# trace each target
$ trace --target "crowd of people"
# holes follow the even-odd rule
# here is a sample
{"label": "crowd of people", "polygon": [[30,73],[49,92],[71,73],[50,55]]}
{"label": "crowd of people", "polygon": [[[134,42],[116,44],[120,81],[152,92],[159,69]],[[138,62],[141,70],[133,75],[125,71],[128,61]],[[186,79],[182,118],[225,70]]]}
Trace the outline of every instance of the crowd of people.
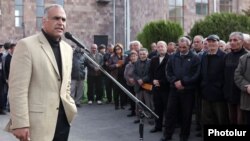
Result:
{"label": "crowd of people", "polygon": [[[109,74],[158,115],[158,120],[149,115],[148,123],[154,126],[150,133],[164,131],[161,141],[171,140],[173,134],[177,124],[180,128],[180,141],[188,141],[193,113],[195,113],[197,136],[202,136],[203,125],[235,125],[250,124],[250,53],[250,35],[239,32],[232,32],[227,43],[221,40],[215,33],[204,38],[202,35],[197,35],[192,39],[188,36],[183,36],[178,39],[178,43],[161,41],[151,44],[151,51],[143,47],[139,41],[132,41],[129,46],[129,50],[125,51],[122,44],[118,43],[114,45],[110,44],[108,46],[92,44],[89,51],[88,56],[105,69]],[[141,109],[131,100],[127,96],[118,86],[102,73],[101,69],[83,56],[83,50],[69,45],[61,39],[66,25],[66,13],[61,5],[52,5],[45,8],[45,13],[43,17],[43,27],[40,33],[21,40],[16,44],[11,42],[5,43],[0,52],[0,114],[6,114],[6,111],[10,111],[10,121],[5,129],[10,131],[19,139],[25,141],[33,140],[42,141],[67,141],[71,123],[77,111],[77,107],[81,107],[84,91],[83,83],[87,78],[87,97],[89,106],[95,102],[100,105],[104,103],[103,98],[107,98],[106,103],[113,103],[115,110],[124,109],[129,102],[131,112],[127,117],[136,117],[134,123],[139,123],[139,113]]]}
{"label": "crowd of people", "polygon": [[[148,122],[155,127],[149,132],[154,133],[164,130],[162,141],[170,140],[176,127],[180,127],[180,141],[187,141],[190,134],[192,116],[195,115],[196,129],[196,136],[201,137],[204,125],[213,124],[218,125],[239,124],[250,124],[249,107],[249,100],[250,96],[249,89],[250,80],[247,75],[249,68],[248,62],[250,39],[249,35],[239,32],[232,32],[229,36],[229,40],[226,44],[214,33],[205,38],[199,34],[192,39],[188,36],[184,36],[180,37],[177,43],[171,42],[160,41],[151,44],[151,52],[143,47],[139,41],[133,41],[130,43],[129,50],[125,51],[123,45],[119,43],[114,45],[101,45],[99,48],[95,43],[91,46],[89,55],[100,65],[135,96],[158,115],[160,119],[149,118]],[[114,102],[115,110],[121,109],[125,109],[124,106],[129,102],[131,112],[127,116],[129,117],[136,116],[134,123],[139,123],[139,109],[132,100],[128,98],[124,92],[95,66],[90,62],[86,60],[88,89],[87,92],[87,98],[90,105],[95,101],[99,104],[103,104],[103,98],[106,97],[108,104]]]}
{"label": "crowd of people", "polygon": [[16,44],[14,41],[8,41],[10,42],[6,42],[3,46],[0,47],[0,115],[5,115],[7,110],[8,111],[9,111],[9,107],[7,98],[8,92],[8,83],[10,68],[11,59],[14,52],[14,51]]}

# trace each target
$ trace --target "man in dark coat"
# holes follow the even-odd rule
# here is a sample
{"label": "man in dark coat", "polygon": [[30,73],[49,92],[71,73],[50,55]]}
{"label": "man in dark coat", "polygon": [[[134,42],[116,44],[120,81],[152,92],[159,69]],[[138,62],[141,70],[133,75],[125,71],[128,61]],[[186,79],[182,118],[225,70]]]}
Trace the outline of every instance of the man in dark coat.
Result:
{"label": "man in dark coat", "polygon": [[219,36],[213,34],[207,37],[208,47],[208,52],[204,53],[201,60],[201,80],[202,102],[202,120],[204,125],[213,124],[221,125],[222,124],[228,124],[228,110],[226,102],[223,91],[224,80],[225,60],[224,61],[225,57],[226,54],[219,49]]}
{"label": "man in dark coat", "polygon": [[239,62],[239,58],[244,54],[248,52],[243,48],[243,34],[240,32],[232,32],[229,37],[229,40],[231,48],[231,52],[226,55],[225,60],[225,71],[224,76],[225,81],[224,86],[224,94],[228,104],[229,111],[229,115],[230,123],[233,124],[242,124],[242,112],[240,108],[240,95],[241,91],[236,85],[234,81],[234,75],[235,69],[236,69]]}
{"label": "man in dark coat", "polygon": [[74,50],[73,55],[72,69],[71,76],[71,95],[72,97],[75,101],[77,107],[81,107],[81,103],[82,97],[84,93],[84,89],[83,88],[86,71],[86,61],[84,55],[83,57],[83,53],[82,49],[76,47]]}
{"label": "man in dark coat", "polygon": [[168,94],[169,92],[169,83],[167,79],[165,74],[165,70],[169,56],[167,53],[167,45],[165,41],[159,41],[157,44],[157,51],[159,55],[156,56],[151,59],[150,69],[149,70],[150,74],[150,78],[153,85],[153,89],[152,91],[153,97],[154,109],[155,113],[159,116],[159,119],[155,119],[155,126],[150,132],[152,133],[160,131],[162,131],[163,116],[165,111],[166,111]]}
{"label": "man in dark coat", "polygon": [[166,122],[164,136],[160,141],[165,141],[171,139],[174,132],[175,126],[179,112],[181,117],[181,122],[180,141],[187,141],[189,137],[191,124],[192,114],[195,97],[195,90],[197,83],[200,70],[200,60],[196,54],[189,50],[191,41],[185,37],[181,37],[178,42],[179,46],[178,52],[177,52],[170,57],[167,65],[166,72],[167,78],[170,83],[170,91],[168,99],[167,111],[166,116]]}

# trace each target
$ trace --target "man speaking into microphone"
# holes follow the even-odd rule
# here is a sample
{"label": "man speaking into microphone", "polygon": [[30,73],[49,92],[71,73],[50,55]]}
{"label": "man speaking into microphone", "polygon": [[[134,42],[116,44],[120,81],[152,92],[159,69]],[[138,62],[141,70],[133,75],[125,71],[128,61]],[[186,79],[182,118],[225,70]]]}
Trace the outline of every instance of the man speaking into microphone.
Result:
{"label": "man speaking into microphone", "polygon": [[70,95],[70,82],[72,63],[72,47],[65,42],[61,40],[63,34],[66,27],[66,15],[62,6],[56,4],[48,6],[45,10],[42,22],[42,32],[32,36],[23,39],[18,42],[12,58],[10,70],[9,85],[10,121],[7,128],[10,131],[21,141],[67,141],[70,129],[70,125],[77,111],[74,101]]}

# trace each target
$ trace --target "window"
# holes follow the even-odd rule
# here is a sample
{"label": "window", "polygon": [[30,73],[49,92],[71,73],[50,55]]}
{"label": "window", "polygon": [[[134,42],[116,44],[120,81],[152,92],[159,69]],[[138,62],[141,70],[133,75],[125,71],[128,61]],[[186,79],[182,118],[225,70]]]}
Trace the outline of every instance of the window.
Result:
{"label": "window", "polygon": [[196,14],[201,15],[208,15],[208,0],[198,0],[194,1],[196,2]]}
{"label": "window", "polygon": [[183,27],[183,20],[184,22],[183,18],[184,20],[183,13],[183,0],[169,0],[169,19],[178,23]]}
{"label": "window", "polygon": [[232,0],[220,0],[220,12],[230,12],[228,13],[232,12]]}
{"label": "window", "polygon": [[44,12],[44,0],[36,0],[36,26],[37,30],[40,30],[42,26],[42,19]]}
{"label": "window", "polygon": [[15,27],[22,27],[23,25],[23,0],[15,0]]}

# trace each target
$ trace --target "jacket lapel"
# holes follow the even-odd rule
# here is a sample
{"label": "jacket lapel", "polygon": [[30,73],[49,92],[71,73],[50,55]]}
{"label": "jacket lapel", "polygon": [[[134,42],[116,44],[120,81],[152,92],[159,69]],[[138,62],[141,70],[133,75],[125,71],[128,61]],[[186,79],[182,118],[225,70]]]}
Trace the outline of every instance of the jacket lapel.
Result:
{"label": "jacket lapel", "polygon": [[40,33],[39,37],[38,35],[39,38],[40,44],[41,42],[41,46],[44,52],[45,52],[48,57],[50,61],[58,76],[59,78],[60,76],[57,64],[55,58],[52,48],[46,38],[43,34],[44,33]]}

